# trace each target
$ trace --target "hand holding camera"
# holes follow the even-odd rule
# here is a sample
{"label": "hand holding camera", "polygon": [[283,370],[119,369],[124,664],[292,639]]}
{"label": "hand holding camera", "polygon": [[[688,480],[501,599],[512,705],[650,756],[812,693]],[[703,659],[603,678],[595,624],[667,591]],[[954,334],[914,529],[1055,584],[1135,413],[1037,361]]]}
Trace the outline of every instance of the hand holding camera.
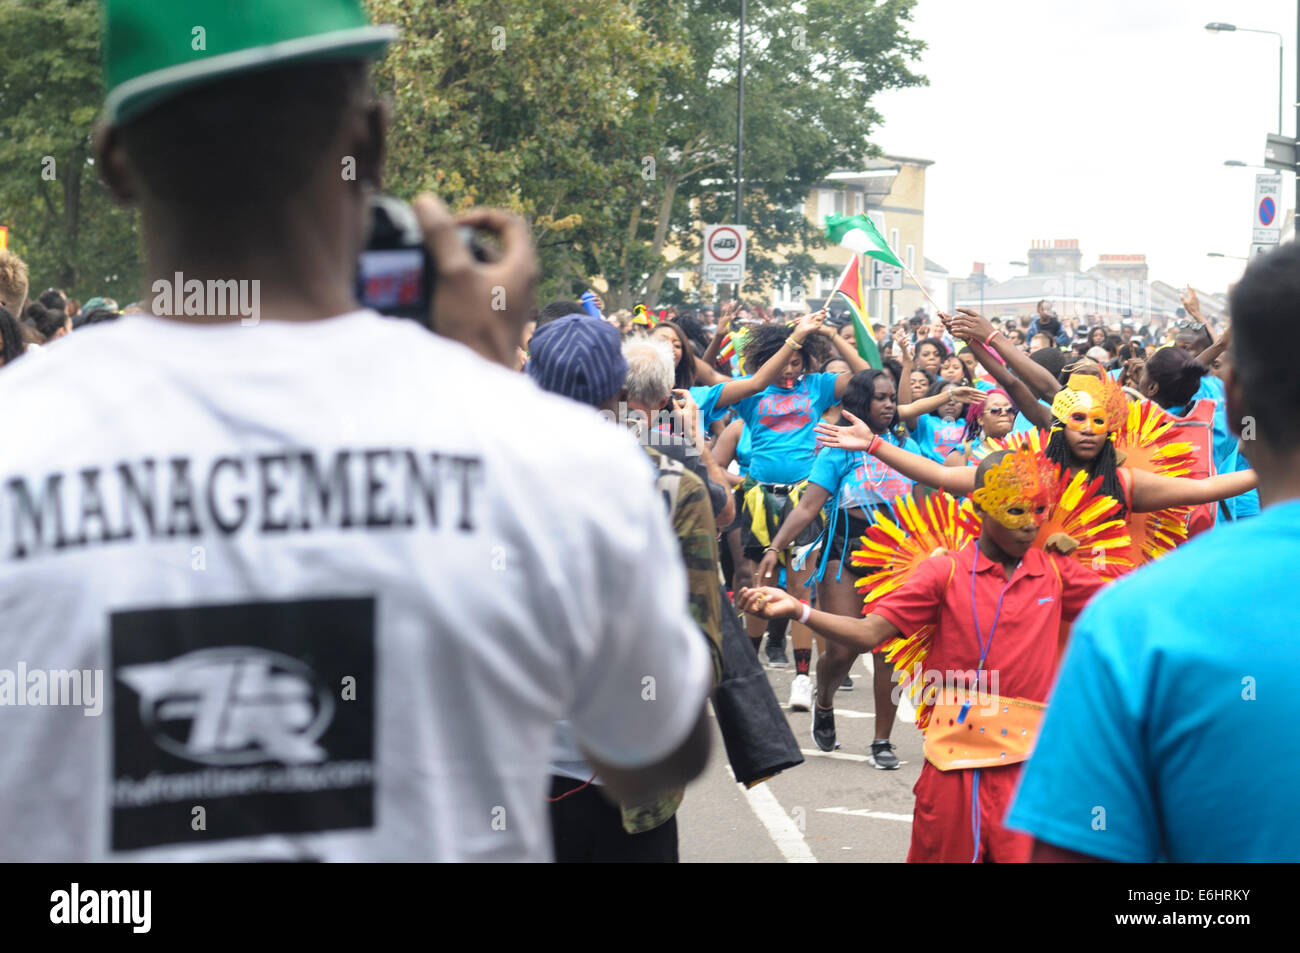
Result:
{"label": "hand holding camera", "polygon": [[[434,330],[475,350],[484,357],[508,367],[512,365],[533,305],[539,270],[528,227],[522,218],[499,209],[475,209],[453,218],[443,201],[428,193],[417,198],[413,206],[431,256],[436,280],[431,313]],[[468,227],[494,237],[500,251],[495,260],[478,262],[459,230]]]}

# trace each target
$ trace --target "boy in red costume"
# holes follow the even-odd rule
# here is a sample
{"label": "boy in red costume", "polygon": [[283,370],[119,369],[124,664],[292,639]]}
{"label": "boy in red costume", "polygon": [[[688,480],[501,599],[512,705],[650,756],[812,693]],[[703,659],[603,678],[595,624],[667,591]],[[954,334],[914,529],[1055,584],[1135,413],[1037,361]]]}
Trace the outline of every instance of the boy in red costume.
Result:
{"label": "boy in red costume", "polygon": [[982,523],[979,537],[955,552],[934,556],[921,563],[902,586],[873,604],[869,615],[856,619],[813,610],[778,588],[741,589],[737,602],[747,612],[767,618],[784,617],[800,620],[819,635],[859,651],[869,651],[892,637],[910,635],[927,624],[936,626],[927,661],[926,690],[935,707],[925,736],[926,763],[914,790],[916,798],[909,862],[1028,862],[1033,840],[1002,827],[1002,818],[1011,801],[1023,762],[1031,752],[1056,670],[1059,624],[1073,620],[1105,581],[1074,559],[1031,546],[1057,494],[1055,467],[1031,451],[997,451],[978,466],[972,498]]}

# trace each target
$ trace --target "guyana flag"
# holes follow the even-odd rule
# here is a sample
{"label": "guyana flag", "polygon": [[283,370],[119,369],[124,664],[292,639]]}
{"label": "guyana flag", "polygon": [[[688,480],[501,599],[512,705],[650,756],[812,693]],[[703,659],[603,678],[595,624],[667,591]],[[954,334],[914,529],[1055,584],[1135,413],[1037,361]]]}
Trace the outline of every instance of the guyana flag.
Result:
{"label": "guyana flag", "polygon": [[872,332],[868,324],[868,313],[862,279],[862,257],[856,253],[847,266],[835,288],[833,294],[838,294],[846,300],[850,308],[855,334],[856,347],[859,354],[872,368],[882,368],[883,364]]}

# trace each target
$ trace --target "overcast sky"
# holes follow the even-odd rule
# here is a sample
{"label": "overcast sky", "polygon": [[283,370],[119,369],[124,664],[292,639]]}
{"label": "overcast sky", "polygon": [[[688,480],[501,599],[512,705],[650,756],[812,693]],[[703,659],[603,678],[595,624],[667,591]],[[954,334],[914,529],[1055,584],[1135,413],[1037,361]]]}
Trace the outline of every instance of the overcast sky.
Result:
{"label": "overcast sky", "polygon": [[[1257,33],[1207,33],[1205,24],[1214,20],[1283,34],[1285,51],[1283,131],[1295,135],[1296,69],[1296,3],[1283,0],[918,0],[913,34],[929,44],[919,66],[930,86],[882,94],[874,103],[886,119],[874,139],[887,153],[935,160],[927,175],[925,255],[962,278],[974,261],[985,261],[996,279],[1023,272],[1008,262],[1023,259],[1032,239],[1078,238],[1087,269],[1104,253],[1146,253],[1153,279],[1222,291],[1240,275],[1244,262],[1207,258],[1207,251],[1244,256],[1248,253],[1256,169],[1224,168],[1227,158],[1262,164],[1265,135],[1277,131],[1278,38]],[[1283,206],[1294,207],[1295,178],[1283,173]]]}

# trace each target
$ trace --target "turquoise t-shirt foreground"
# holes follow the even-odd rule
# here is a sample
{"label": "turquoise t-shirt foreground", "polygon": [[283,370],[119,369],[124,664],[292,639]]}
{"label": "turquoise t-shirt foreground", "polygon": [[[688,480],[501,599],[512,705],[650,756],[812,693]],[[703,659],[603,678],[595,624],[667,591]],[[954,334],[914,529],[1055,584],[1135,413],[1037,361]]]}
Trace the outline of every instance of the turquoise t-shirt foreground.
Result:
{"label": "turquoise t-shirt foreground", "polygon": [[1300,825],[1296,821],[1296,795],[1300,773],[1300,732],[1296,725],[1294,676],[1300,669],[1300,640],[1294,631],[1300,593],[1300,499],[1269,507],[1256,519],[1220,526],[1102,591],[1076,622],[1042,730],[1006,824],[1056,846],[1112,861],[1300,861]]}

